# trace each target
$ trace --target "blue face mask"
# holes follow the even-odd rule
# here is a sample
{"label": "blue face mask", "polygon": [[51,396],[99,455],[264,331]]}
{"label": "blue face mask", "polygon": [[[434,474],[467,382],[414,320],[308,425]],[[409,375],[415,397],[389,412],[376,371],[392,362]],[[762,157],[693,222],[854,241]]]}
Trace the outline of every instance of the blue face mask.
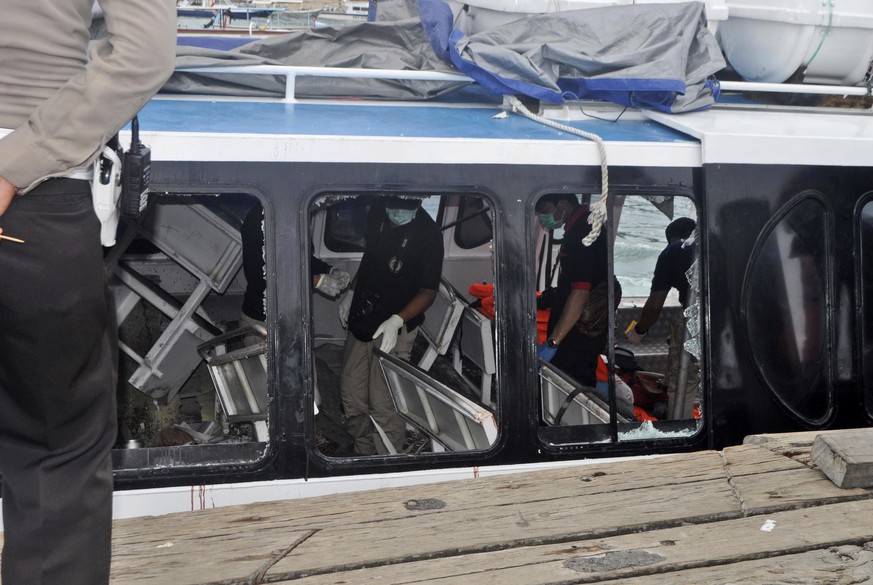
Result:
{"label": "blue face mask", "polygon": [[539,213],[539,220],[543,228],[547,230],[555,230],[561,228],[564,224],[564,220],[556,220],[553,213]]}
{"label": "blue face mask", "polygon": [[386,212],[390,220],[395,224],[401,226],[410,223],[414,218],[417,212],[417,209],[400,209],[386,208]]}

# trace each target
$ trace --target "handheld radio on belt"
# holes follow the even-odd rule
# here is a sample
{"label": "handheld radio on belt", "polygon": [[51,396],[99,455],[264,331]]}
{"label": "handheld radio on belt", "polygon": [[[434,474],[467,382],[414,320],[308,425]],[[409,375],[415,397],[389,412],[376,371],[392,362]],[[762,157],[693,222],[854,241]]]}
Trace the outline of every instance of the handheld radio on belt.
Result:
{"label": "handheld radio on belt", "polygon": [[139,141],[139,130],[138,117],[134,117],[131,124],[132,133],[130,150],[124,154],[123,159],[121,203],[121,213],[123,217],[138,218],[147,207],[151,168],[151,154],[150,149]]}
{"label": "handheld radio on belt", "polygon": [[95,212],[101,223],[101,245],[108,247],[115,244],[117,227],[121,216],[132,218],[136,218],[146,209],[150,175],[150,149],[139,141],[138,117],[134,117],[131,124],[132,129],[131,148],[126,154],[118,144],[117,136],[110,141],[96,161],[92,181],[92,194]]}

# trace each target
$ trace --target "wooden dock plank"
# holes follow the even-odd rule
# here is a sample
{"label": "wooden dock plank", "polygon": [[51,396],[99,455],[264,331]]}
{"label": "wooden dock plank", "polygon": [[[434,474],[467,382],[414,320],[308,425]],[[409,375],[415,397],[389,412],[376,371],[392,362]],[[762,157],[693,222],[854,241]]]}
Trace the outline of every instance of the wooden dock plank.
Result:
{"label": "wooden dock plank", "polygon": [[251,576],[272,565],[272,560],[286,548],[309,535],[311,531],[273,528],[258,533],[256,539],[250,534],[208,530],[213,524],[199,525],[202,530],[192,530],[194,522],[188,522],[186,518],[180,518],[179,522],[149,535],[144,533],[139,541],[121,543],[113,539],[113,549],[111,582],[121,584],[157,584],[192,585],[228,583],[246,583]]}
{"label": "wooden dock plank", "polygon": [[[441,585],[459,585],[474,582],[478,585],[539,585],[563,583],[590,583],[649,576],[648,584],[656,574],[660,583],[707,582],[707,580],[681,581],[681,574],[695,575],[705,565],[729,566],[732,573],[735,565],[762,558],[769,559],[774,567],[782,564],[780,557],[809,552],[818,553],[834,547],[858,546],[873,542],[873,521],[859,527],[857,518],[873,518],[873,499],[808,509],[781,512],[765,517],[745,518],[563,543],[519,548],[330,573],[294,579],[295,585],[325,585],[342,583],[407,585],[437,582]],[[867,571],[873,571],[873,562],[868,562]],[[277,575],[271,571],[269,576],[272,583]],[[858,571],[864,568],[859,562]]]}
{"label": "wooden dock plank", "polygon": [[779,471],[801,470],[807,467],[802,463],[764,447],[756,445],[739,445],[723,449],[721,454],[725,466],[730,467],[730,475],[734,477]]}
{"label": "wooden dock plank", "polygon": [[[782,557],[756,560],[722,566],[710,566],[669,574],[669,585],[705,584],[710,585],[793,585],[849,585],[870,583],[873,578],[873,543],[868,543],[864,546],[842,546]],[[642,577],[620,581],[622,585],[652,585],[652,577]]]}
{"label": "wooden dock plank", "polygon": [[788,509],[870,498],[873,494],[870,490],[861,488],[843,489],[836,486],[818,470],[808,470],[778,471],[768,474],[735,477],[732,482],[745,513],[750,514],[761,514]]}

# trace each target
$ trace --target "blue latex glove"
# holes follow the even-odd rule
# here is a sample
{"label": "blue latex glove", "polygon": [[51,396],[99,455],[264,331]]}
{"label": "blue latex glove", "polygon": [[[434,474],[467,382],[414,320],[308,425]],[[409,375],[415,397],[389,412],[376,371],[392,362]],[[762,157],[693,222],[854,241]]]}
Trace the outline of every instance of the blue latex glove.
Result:
{"label": "blue latex glove", "polygon": [[545,343],[543,343],[538,346],[537,351],[537,357],[549,362],[553,359],[558,349],[557,347],[550,347]]}

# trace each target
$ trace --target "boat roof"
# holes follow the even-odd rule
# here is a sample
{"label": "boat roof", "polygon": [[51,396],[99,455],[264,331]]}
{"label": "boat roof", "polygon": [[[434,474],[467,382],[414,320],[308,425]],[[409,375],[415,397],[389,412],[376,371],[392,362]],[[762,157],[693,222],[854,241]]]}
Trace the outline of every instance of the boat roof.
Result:
{"label": "boat roof", "polygon": [[667,115],[652,111],[644,114],[650,119],[700,140],[702,163],[811,165],[869,167],[873,158],[873,117],[868,110],[842,110],[834,108],[816,110],[805,108],[734,108],[726,107],[679,115]]}
{"label": "boat roof", "polygon": [[[600,165],[600,157],[595,142],[506,111],[498,104],[443,104],[412,102],[358,102],[338,100],[321,102],[286,102],[274,99],[175,99],[161,98],[152,100],[139,115],[142,138],[152,149],[154,160],[193,161],[328,162],[472,164]],[[607,116],[620,117],[617,122],[578,115],[559,121],[569,127],[595,133],[607,141],[609,165],[638,166],[643,159],[647,166],[695,167],[700,165],[699,140],[634,112],[611,107]],[[591,113],[599,116],[595,106]]]}
{"label": "boat roof", "polygon": [[[263,99],[161,97],[151,101],[140,114],[140,126],[156,160],[195,161],[326,162],[468,164],[600,165],[600,156],[595,142],[508,111],[498,103],[383,102],[334,100],[304,102]],[[770,164],[867,167],[873,159],[873,118],[868,111],[800,108],[751,108],[717,107],[704,111],[681,114],[631,110],[605,104],[582,104],[548,108],[540,112],[554,122],[600,136],[605,142],[609,166],[699,167],[703,164]]]}

